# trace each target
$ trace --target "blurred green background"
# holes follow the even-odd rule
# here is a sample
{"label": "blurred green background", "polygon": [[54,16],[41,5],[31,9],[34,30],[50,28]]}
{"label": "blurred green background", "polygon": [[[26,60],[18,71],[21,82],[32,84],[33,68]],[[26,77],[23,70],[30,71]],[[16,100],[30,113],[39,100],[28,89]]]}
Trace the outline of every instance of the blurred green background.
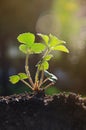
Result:
{"label": "blurred green background", "polygon": [[[27,87],[20,82],[16,85],[12,85],[9,81],[9,76],[13,74],[17,74],[19,72],[24,72],[24,58],[26,57],[19,52],[18,47],[19,43],[18,43],[16,38],[20,33],[27,32],[31,32],[35,34],[38,32],[46,34],[52,33],[62,40],[66,41],[67,42],[66,47],[70,50],[70,54],[66,54],[61,52],[58,52],[53,55],[55,55],[54,59],[52,59],[50,63],[50,67],[49,71],[55,74],[58,78],[58,80],[55,86],[48,89],[46,91],[47,94],[57,93],[61,91],[71,92],[75,92],[79,94],[86,95],[86,62],[86,1],[84,0],[17,0],[1,0],[0,3],[0,95],[9,95],[15,93],[21,93],[26,91],[30,91]],[[35,71],[34,66],[36,62],[37,64],[37,59],[39,59],[39,57],[32,56],[30,59],[30,68],[32,76],[33,78],[34,76]],[[38,40],[38,37],[35,38]]]}

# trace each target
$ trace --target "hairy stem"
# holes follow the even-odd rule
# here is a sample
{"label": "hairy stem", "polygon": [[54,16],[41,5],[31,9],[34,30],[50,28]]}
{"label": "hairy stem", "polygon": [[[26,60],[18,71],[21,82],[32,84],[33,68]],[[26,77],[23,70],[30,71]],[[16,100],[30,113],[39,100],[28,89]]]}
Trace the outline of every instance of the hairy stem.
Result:
{"label": "hairy stem", "polygon": [[48,48],[42,58],[43,60],[46,56],[47,55],[49,54],[49,49]]}
{"label": "hairy stem", "polygon": [[[39,81],[39,73],[40,71],[38,67],[36,72],[35,79],[35,83]],[[38,62],[41,63],[44,58],[48,53],[48,49],[47,49],[41,60]],[[43,76],[44,75],[41,75],[41,81]]]}
{"label": "hairy stem", "polygon": [[55,84],[52,82],[51,83],[47,85],[44,89],[46,89],[51,86]]}
{"label": "hairy stem", "polygon": [[31,76],[29,69],[28,61],[29,55],[29,54],[26,55],[25,68],[26,74],[27,74],[29,78],[29,82],[31,83],[32,87],[34,87],[34,84],[32,79]]}
{"label": "hairy stem", "polygon": [[[42,62],[46,56],[47,54],[48,56],[49,50],[47,49],[42,58],[39,62],[39,63],[41,66],[40,62],[41,64]],[[39,77],[39,73],[40,71],[38,67],[37,70],[35,78],[35,82],[40,80],[37,78]],[[42,72],[39,85],[40,86],[43,80],[44,74],[44,70],[42,70]]]}
{"label": "hairy stem", "polygon": [[35,77],[35,83],[39,81],[39,72],[40,72],[38,68],[37,69]]}
{"label": "hairy stem", "polygon": [[50,79],[46,78],[42,83],[41,85],[48,81]]}
{"label": "hairy stem", "polygon": [[42,70],[41,75],[40,82],[39,83],[39,87],[42,85],[44,77],[44,70]]}
{"label": "hairy stem", "polygon": [[[35,79],[35,85],[37,81],[38,82],[40,82],[39,83],[38,88],[39,86],[39,89],[42,84],[44,76],[44,70],[42,70],[40,81],[39,80],[39,76],[40,70],[38,67],[36,72]],[[42,58],[39,62],[39,63],[41,67],[41,64],[44,59],[50,52],[50,51],[51,50],[47,49]]]}
{"label": "hairy stem", "polygon": [[26,81],[22,79],[21,81],[25,84],[32,90],[33,90],[33,89],[30,84],[26,82]]}

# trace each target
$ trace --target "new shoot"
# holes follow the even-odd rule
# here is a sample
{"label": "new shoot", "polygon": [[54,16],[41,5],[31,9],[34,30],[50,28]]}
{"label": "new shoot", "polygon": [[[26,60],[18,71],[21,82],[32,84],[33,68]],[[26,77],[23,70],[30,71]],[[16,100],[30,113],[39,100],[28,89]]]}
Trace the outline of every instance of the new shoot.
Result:
{"label": "new shoot", "polygon": [[[31,89],[31,90],[36,91],[40,91],[40,90],[48,88],[50,86],[54,85],[57,79],[57,77],[51,73],[49,71],[48,73],[49,66],[49,62],[53,56],[52,51],[60,51],[64,52],[69,53],[69,51],[66,47],[65,45],[65,41],[60,40],[55,36],[51,34],[47,35],[46,35],[39,33],[37,34],[40,38],[41,36],[42,42],[39,43],[35,42],[35,35],[33,33],[27,32],[28,33],[23,33],[18,36],[17,39],[21,44],[20,43],[19,50],[23,53],[24,53],[26,57],[25,60],[25,73],[18,73],[17,75],[13,75],[9,77],[9,81],[14,84],[15,84],[20,81],[21,81]],[[29,59],[30,55],[37,54],[41,54],[42,52],[42,56],[40,60],[36,65],[36,72],[34,78],[35,76],[35,81],[33,81],[29,67]],[[48,84],[44,87],[44,84],[47,83],[48,80]],[[27,78],[28,82],[26,80]]]}

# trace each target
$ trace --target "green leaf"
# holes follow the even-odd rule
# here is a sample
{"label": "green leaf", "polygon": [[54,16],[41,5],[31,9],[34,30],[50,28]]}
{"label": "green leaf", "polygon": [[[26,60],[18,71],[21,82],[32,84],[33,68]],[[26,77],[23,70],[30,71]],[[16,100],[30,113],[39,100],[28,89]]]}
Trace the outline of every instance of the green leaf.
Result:
{"label": "green leaf", "polygon": [[31,47],[31,51],[34,53],[40,53],[45,50],[46,47],[44,47],[46,46],[41,43],[36,43]]}
{"label": "green leaf", "polygon": [[19,50],[26,54],[27,54],[28,51],[27,46],[22,44],[22,45],[19,46]]}
{"label": "green leaf", "polygon": [[59,45],[54,48],[53,49],[53,50],[57,50],[62,51],[68,53],[69,53],[69,50],[63,45]]}
{"label": "green leaf", "polygon": [[24,33],[20,34],[17,38],[20,43],[23,43],[29,46],[30,47],[31,47],[35,40],[35,35],[31,33],[27,32],[29,33]]}
{"label": "green leaf", "polygon": [[56,94],[61,93],[61,91],[55,87],[51,86],[53,87],[50,87],[45,90],[45,94],[49,95],[53,95]]}
{"label": "green leaf", "polygon": [[25,79],[29,78],[28,77],[25,73],[18,73],[18,74],[20,78],[20,80]]}
{"label": "green leaf", "polygon": [[46,61],[48,61],[54,56],[50,54],[48,55],[43,59]]}
{"label": "green leaf", "polygon": [[20,78],[18,75],[14,75],[9,77],[9,81],[13,84],[17,84],[15,83],[19,82]]}
{"label": "green leaf", "polygon": [[48,36],[40,33],[36,34],[41,37],[44,41],[47,45],[48,44],[49,38]]}
{"label": "green leaf", "polygon": [[58,79],[54,74],[47,72],[49,71],[43,71],[45,72],[45,76],[48,78],[49,78],[50,81],[55,82],[56,82],[57,78]]}
{"label": "green leaf", "polygon": [[47,70],[49,67],[49,63],[46,61],[42,62],[44,63],[38,65],[39,70]]}
{"label": "green leaf", "polygon": [[60,40],[55,36],[54,36],[51,34],[49,34],[50,39],[49,43],[51,48],[52,47],[53,47],[59,44],[65,43],[65,41]]}

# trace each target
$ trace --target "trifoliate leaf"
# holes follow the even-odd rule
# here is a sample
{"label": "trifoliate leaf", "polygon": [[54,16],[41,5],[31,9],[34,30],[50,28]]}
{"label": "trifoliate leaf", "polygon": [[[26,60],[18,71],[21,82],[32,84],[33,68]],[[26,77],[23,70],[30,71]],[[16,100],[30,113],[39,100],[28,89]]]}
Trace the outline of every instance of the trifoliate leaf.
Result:
{"label": "trifoliate leaf", "polygon": [[47,70],[49,67],[49,63],[46,61],[42,62],[44,63],[38,65],[39,70]]}
{"label": "trifoliate leaf", "polygon": [[50,38],[50,42],[49,40],[50,47],[53,47],[59,44],[65,43],[65,41],[59,40],[55,35],[54,37],[51,33],[49,36]]}
{"label": "trifoliate leaf", "polygon": [[69,50],[63,45],[59,45],[54,48],[53,49],[53,50],[57,50],[62,51],[68,53],[69,53]]}
{"label": "trifoliate leaf", "polygon": [[25,79],[29,78],[28,77],[25,73],[18,73],[18,74],[20,78],[20,80]]}
{"label": "trifoliate leaf", "polygon": [[24,33],[20,34],[17,38],[20,43],[23,43],[29,46],[30,47],[31,47],[35,40],[35,35],[31,33],[27,32],[29,33]]}
{"label": "trifoliate leaf", "polygon": [[45,75],[50,81],[55,82],[56,82],[57,78],[58,79],[54,74],[47,72],[49,71],[44,71],[45,73]]}
{"label": "trifoliate leaf", "polygon": [[46,47],[44,47],[46,46],[41,43],[36,43],[31,47],[31,51],[34,53],[40,53],[45,50]]}
{"label": "trifoliate leaf", "polygon": [[47,45],[48,44],[49,38],[48,36],[40,33],[36,34],[41,37],[44,41]]}
{"label": "trifoliate leaf", "polygon": [[20,78],[18,75],[14,75],[9,77],[9,81],[13,84],[17,84],[15,83],[19,82]]}
{"label": "trifoliate leaf", "polygon": [[46,61],[48,61],[54,56],[50,54],[48,55],[43,59]]}

